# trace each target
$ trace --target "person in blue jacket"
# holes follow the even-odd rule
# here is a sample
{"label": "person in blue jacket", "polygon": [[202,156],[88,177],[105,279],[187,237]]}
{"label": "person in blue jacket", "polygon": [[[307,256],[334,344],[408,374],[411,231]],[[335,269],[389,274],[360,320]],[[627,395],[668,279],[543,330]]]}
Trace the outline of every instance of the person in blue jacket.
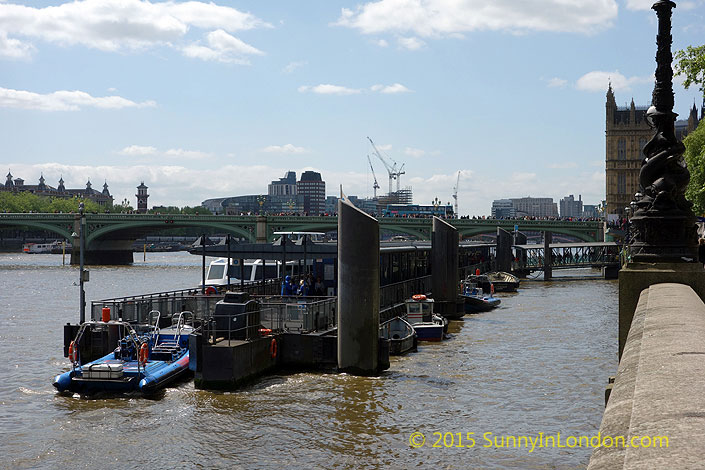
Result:
{"label": "person in blue jacket", "polygon": [[291,276],[287,275],[282,283],[281,290],[281,294],[279,295],[285,296],[289,296],[293,295],[293,290],[294,288],[291,281]]}

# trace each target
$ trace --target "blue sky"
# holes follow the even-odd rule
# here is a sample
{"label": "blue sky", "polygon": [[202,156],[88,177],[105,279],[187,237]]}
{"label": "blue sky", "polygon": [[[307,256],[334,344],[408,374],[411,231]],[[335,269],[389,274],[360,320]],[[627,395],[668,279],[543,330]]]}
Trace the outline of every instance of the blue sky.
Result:
{"label": "blue sky", "polygon": [[[586,204],[604,199],[605,93],[610,76],[618,104],[648,105],[653,87],[656,23],[651,0],[493,0],[382,0],[358,3],[338,0],[173,2],[113,0],[0,2],[0,169],[35,185],[41,173],[54,187],[62,174],[67,187],[83,187],[88,178],[98,188],[106,179],[116,200],[135,200],[136,187],[143,179],[150,188],[150,204],[196,205],[206,198],[265,193],[267,184],[287,171],[320,170],[332,196],[342,184],[347,195],[372,196],[372,177],[365,157],[373,151],[365,136],[370,136],[387,157],[406,165],[400,184],[414,188],[414,202],[450,201],[458,170],[460,214],[488,215],[492,199],[527,196],[560,198],[581,193]],[[674,12],[674,50],[703,43],[705,35],[705,0],[680,1]],[[676,110],[682,117],[699,98],[696,88],[685,90],[676,80]],[[375,172],[382,190],[388,187],[386,170],[373,156]]]}

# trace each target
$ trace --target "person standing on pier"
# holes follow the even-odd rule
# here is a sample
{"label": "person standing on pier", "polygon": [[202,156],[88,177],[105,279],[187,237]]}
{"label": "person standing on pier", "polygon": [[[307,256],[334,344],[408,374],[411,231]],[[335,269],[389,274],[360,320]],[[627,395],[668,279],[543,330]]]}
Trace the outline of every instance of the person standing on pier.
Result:
{"label": "person standing on pier", "polygon": [[293,295],[294,286],[293,285],[291,280],[291,276],[287,275],[282,283],[280,296],[289,296]]}

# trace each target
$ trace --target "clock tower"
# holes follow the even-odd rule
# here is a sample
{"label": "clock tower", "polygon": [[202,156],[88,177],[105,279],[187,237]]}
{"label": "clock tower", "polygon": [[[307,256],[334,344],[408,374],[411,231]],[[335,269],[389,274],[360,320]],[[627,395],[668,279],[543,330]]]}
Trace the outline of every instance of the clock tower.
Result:
{"label": "clock tower", "polygon": [[147,205],[147,200],[149,196],[147,192],[148,187],[142,182],[137,188],[137,195],[136,193],[137,201],[137,211],[140,213],[146,213],[148,208]]}

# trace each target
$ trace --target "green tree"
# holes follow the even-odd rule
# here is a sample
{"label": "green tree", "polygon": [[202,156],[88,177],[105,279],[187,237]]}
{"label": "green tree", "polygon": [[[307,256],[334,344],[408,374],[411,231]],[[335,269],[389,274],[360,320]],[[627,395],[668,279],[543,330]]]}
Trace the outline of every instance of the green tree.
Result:
{"label": "green tree", "polygon": [[686,190],[686,198],[694,204],[693,209],[696,215],[705,215],[705,119],[700,122],[697,129],[688,135],[684,140],[686,148],[684,156],[691,176],[689,184]]}
{"label": "green tree", "polygon": [[687,90],[692,84],[699,85],[699,89],[705,98],[705,45],[696,47],[689,46],[684,50],[680,50],[676,52],[674,58],[675,62],[675,76],[685,76],[683,84]]}
{"label": "green tree", "polygon": [[[685,158],[691,177],[686,193],[686,198],[694,204],[693,210],[698,215],[705,215],[705,118],[699,124],[697,129],[683,140],[686,147]],[[695,47],[689,46],[684,50],[677,51],[674,56],[675,62],[675,75],[684,77],[683,85],[686,89],[696,84],[705,99],[705,45]]]}

